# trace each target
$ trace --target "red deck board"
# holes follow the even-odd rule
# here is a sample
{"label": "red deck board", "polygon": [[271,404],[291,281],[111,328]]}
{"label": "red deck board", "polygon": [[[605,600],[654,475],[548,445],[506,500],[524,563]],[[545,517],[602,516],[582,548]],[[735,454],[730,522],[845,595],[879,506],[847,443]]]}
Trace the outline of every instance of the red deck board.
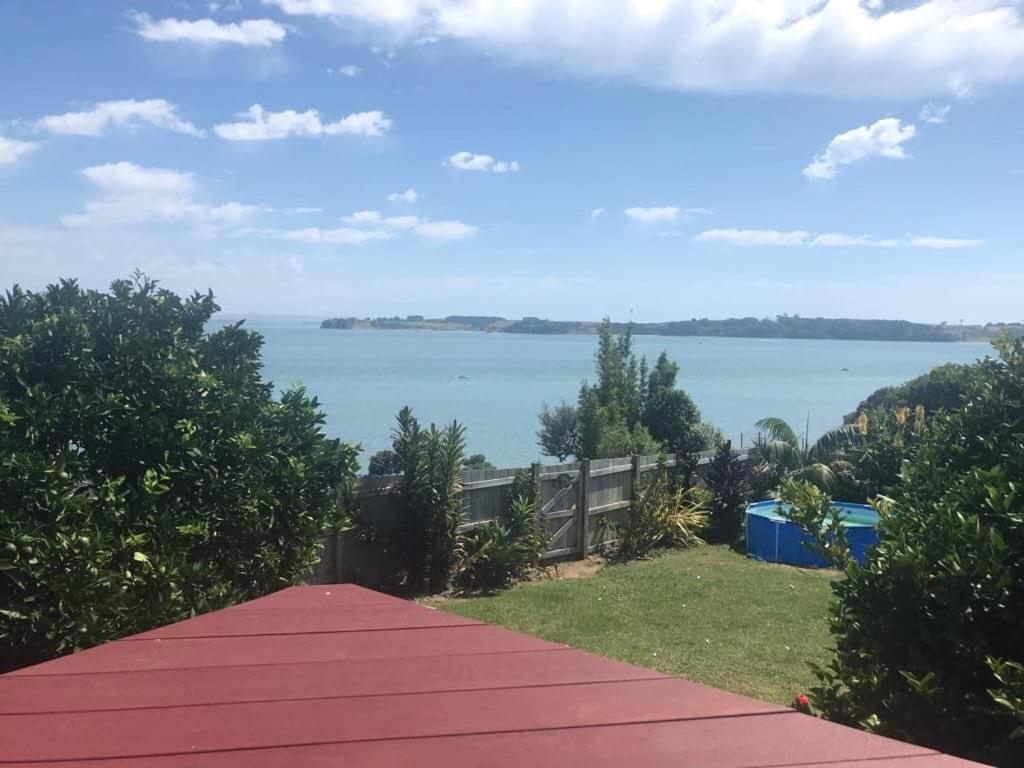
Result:
{"label": "red deck board", "polygon": [[417,605],[412,602],[354,585],[344,584],[295,587],[286,588],[262,597],[232,607],[225,610],[262,610],[312,608],[332,608],[377,605]]}
{"label": "red deck board", "polygon": [[[363,768],[483,768],[521,768],[525,766],[556,766],[560,768],[780,768],[787,766],[811,767],[807,761],[818,761],[815,768],[976,768],[978,764],[943,757],[914,746],[825,723],[794,712],[787,714],[537,731],[384,741],[369,741],[120,760],[87,761],[81,768],[212,768],[338,768],[345,765]],[[50,767],[68,763],[43,763]]]}
{"label": "red deck board", "polygon": [[300,744],[395,739],[489,732],[502,732],[782,712],[787,717],[787,709],[672,678],[664,679],[549,687],[273,702],[61,714],[3,716],[1,756],[8,760],[65,760],[111,757],[132,757],[274,747]]}
{"label": "red deck board", "polygon": [[0,676],[0,714],[90,711],[311,698],[320,698],[553,685],[662,678],[657,672],[571,650],[563,650],[421,658],[382,659],[272,665],[260,667],[224,667],[74,675]]}
{"label": "red deck board", "polygon": [[164,639],[243,636],[248,635],[287,635],[332,632],[376,631],[388,629],[408,629],[481,624],[476,621],[440,611],[428,609],[409,603],[394,605],[388,604],[338,608],[311,608],[268,610],[252,610],[236,609],[203,615],[133,636],[132,640],[160,638]]}
{"label": "red deck board", "polygon": [[293,635],[280,635],[164,640],[121,640],[11,673],[15,675],[51,675],[272,664],[357,659],[417,657],[558,649],[562,646],[486,625],[410,630],[394,630]]}
{"label": "red deck board", "polygon": [[421,606],[353,586],[290,588],[249,603],[0,677],[0,764],[100,768],[242,768],[329,766],[454,768],[553,765],[568,768],[763,768],[801,765],[805,768],[960,768],[973,764],[801,715],[785,709],[483,625],[450,626],[451,619]]}

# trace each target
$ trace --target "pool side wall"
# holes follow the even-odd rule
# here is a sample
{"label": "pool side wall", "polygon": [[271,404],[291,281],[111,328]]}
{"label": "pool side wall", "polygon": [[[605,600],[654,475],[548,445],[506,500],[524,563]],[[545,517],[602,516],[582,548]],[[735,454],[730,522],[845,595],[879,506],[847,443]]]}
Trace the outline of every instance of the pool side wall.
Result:
{"label": "pool side wall", "polygon": [[[764,561],[785,563],[799,566],[823,568],[833,565],[813,548],[813,538],[804,532],[796,522],[776,520],[748,511],[746,517],[748,555]],[[845,526],[846,537],[853,556],[859,564],[863,564],[869,551],[879,544],[879,535],[874,527],[863,525]]]}

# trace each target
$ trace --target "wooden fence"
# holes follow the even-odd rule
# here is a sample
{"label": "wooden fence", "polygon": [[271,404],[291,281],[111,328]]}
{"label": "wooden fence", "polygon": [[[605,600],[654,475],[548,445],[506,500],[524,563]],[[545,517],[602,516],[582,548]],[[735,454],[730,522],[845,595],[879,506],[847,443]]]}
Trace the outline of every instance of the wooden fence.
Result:
{"label": "wooden fence", "polygon": [[[644,474],[657,468],[659,456],[634,456],[519,468],[463,471],[462,530],[507,516],[511,499],[511,488],[518,472],[528,473],[534,478],[538,492],[538,525],[548,537],[548,547],[541,560],[547,562],[584,557],[609,543],[610,530],[601,520],[623,521]],[[312,577],[318,584],[356,580],[371,584],[383,578],[388,569],[375,547],[363,545],[353,535],[328,535],[322,558]],[[357,497],[363,520],[373,529],[386,533],[397,524],[399,512],[398,477],[367,477],[361,478]],[[699,477],[704,474],[713,452],[700,455],[697,471]],[[741,460],[749,459],[749,451],[736,451]],[[675,458],[669,458],[666,465],[675,466]]]}

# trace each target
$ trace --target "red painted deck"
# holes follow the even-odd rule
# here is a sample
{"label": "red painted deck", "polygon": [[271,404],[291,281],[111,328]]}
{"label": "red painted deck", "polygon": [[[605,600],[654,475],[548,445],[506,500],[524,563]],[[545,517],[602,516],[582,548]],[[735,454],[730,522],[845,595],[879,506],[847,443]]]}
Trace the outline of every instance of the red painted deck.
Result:
{"label": "red painted deck", "polygon": [[566,766],[570,768],[648,768],[654,766],[709,768],[956,768],[975,764],[807,717],[785,708],[717,690],[456,617],[350,585],[292,589],[0,677],[0,765],[171,768],[357,766],[361,768]]}

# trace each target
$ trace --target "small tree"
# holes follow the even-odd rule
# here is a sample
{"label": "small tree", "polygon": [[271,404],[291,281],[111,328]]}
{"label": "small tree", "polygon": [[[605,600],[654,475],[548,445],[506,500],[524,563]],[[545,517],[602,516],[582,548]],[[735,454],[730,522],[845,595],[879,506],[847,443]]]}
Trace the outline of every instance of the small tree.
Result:
{"label": "small tree", "polygon": [[400,473],[401,469],[398,456],[394,451],[385,449],[374,453],[369,459],[367,471],[368,475],[375,476],[382,476],[395,475]]}
{"label": "small tree", "polygon": [[719,446],[705,473],[705,483],[712,496],[709,508],[710,518],[710,537],[716,541],[730,544],[736,542],[742,534],[745,509],[750,500],[749,469],[733,452],[731,442],[727,441]]}
{"label": "small tree", "polygon": [[574,406],[563,401],[559,405],[552,407],[545,405],[539,414],[540,428],[538,435],[538,443],[546,455],[558,457],[559,461],[563,461],[570,456],[580,455],[579,416],[578,409]]}
{"label": "small tree", "polygon": [[480,453],[470,455],[466,458],[463,464],[463,468],[467,470],[482,470],[495,469],[494,464],[487,460],[486,456]]}
{"label": "small tree", "polygon": [[840,475],[853,469],[845,453],[855,442],[857,431],[853,425],[845,425],[828,431],[811,444],[806,433],[800,437],[793,428],[781,418],[769,417],[755,422],[759,431],[753,450],[758,463],[755,469],[755,482],[758,492],[773,489],[783,480],[790,477],[808,481],[824,491],[831,491]]}
{"label": "small tree", "polygon": [[402,477],[400,483],[401,508],[399,525],[394,535],[394,546],[404,573],[404,588],[412,594],[441,592],[448,587],[456,561],[456,532],[461,519],[461,475],[465,445],[465,428],[455,422],[440,430],[434,424],[423,430],[409,407],[404,407],[398,415],[393,444]]}
{"label": "small tree", "polygon": [[318,559],[325,527],[338,522],[337,490],[351,498],[358,449],[325,437],[319,404],[301,388],[289,389],[277,400],[260,375],[261,337],[236,323],[209,334],[204,327],[218,308],[211,293],[182,298],[143,277],[113,282],[109,292],[87,291],[69,279],[36,294],[14,287],[0,302],[0,668],[38,661],[260,595],[305,577]]}
{"label": "small tree", "polygon": [[570,456],[581,458],[605,458],[635,454],[648,455],[664,452],[689,453],[704,450],[716,434],[714,428],[701,422],[699,411],[687,393],[675,387],[679,368],[662,352],[654,369],[649,371],[646,360],[634,354],[632,336],[629,331],[617,336],[607,317],[601,326],[595,358],[597,382],[581,384],[576,407],[564,402],[553,408],[545,406],[540,415],[539,443],[545,452],[562,460]]}
{"label": "small tree", "polygon": [[662,352],[648,378],[647,394],[643,410],[643,423],[652,437],[662,445],[664,450],[670,453],[696,453],[705,449],[705,435],[703,431],[700,412],[690,396],[684,391],[676,388],[679,366],[668,358],[667,353]]}

